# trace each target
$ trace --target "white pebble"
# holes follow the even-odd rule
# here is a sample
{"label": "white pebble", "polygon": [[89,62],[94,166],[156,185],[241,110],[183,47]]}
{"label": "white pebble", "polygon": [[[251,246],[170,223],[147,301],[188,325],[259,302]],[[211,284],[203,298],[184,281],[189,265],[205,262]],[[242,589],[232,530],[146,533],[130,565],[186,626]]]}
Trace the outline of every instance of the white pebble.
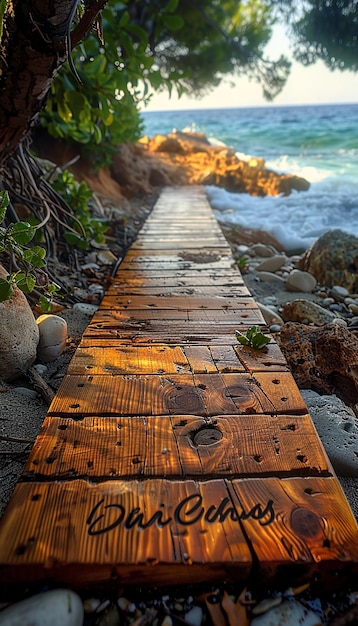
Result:
{"label": "white pebble", "polygon": [[203,612],[200,606],[193,606],[191,610],[186,613],[184,618],[186,622],[192,626],[201,626],[202,621],[203,617]]}
{"label": "white pebble", "polygon": [[61,355],[65,348],[68,335],[67,326],[67,322],[62,318],[56,315],[50,314],[43,314],[36,320],[39,330],[39,341],[37,351],[38,357],[45,362],[51,362]]}
{"label": "white pebble", "polygon": [[317,626],[322,624],[322,622],[317,614],[305,607],[299,602],[293,600],[291,601],[286,601],[271,609],[267,612],[254,618],[251,623],[251,626]]}
{"label": "white pebble", "polygon": [[58,589],[33,596],[17,603],[13,605],[1,612],[1,626],[83,626],[84,611],[82,602],[79,596],[70,590],[62,589]]}
{"label": "white pebble", "polygon": [[84,612],[87,613],[92,613],[96,611],[99,606],[100,606],[101,602],[98,598],[89,598],[84,601]]}

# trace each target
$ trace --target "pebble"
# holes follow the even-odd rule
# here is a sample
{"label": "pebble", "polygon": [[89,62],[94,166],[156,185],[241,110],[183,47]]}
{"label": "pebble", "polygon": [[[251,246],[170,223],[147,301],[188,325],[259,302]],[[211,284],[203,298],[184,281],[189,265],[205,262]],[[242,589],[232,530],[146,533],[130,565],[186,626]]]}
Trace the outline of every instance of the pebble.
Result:
{"label": "pebble", "polygon": [[96,305],[84,303],[81,302],[79,303],[74,304],[73,309],[75,311],[88,316],[91,318],[98,309],[98,306]]}
{"label": "pebble", "polygon": [[337,317],[333,319],[333,323],[346,327],[348,326],[347,321],[345,319],[338,317]]}
{"label": "pebble", "polygon": [[251,623],[251,626],[317,626],[323,623],[322,622],[318,615],[305,607],[299,602],[295,600],[291,600],[289,601],[285,601],[281,604],[271,609],[267,612],[254,618]]}
{"label": "pebble", "polygon": [[280,605],[282,602],[282,596],[277,596],[279,597],[269,598],[265,599],[261,601],[255,606],[253,607],[252,612],[253,615],[260,615],[267,612],[270,609]]}
{"label": "pebble", "polygon": [[285,283],[285,280],[281,277],[271,272],[263,271],[260,271],[256,272],[256,277],[260,279],[261,281],[266,282],[271,282],[282,283],[282,287]]}
{"label": "pebble", "polygon": [[30,389],[26,387],[14,387],[13,389],[14,393],[25,396],[29,398],[33,399],[37,398],[38,395],[36,391],[32,389]]}
{"label": "pebble", "polygon": [[277,324],[271,324],[269,327],[270,332],[274,334],[277,333],[279,333],[281,330],[281,325]]}
{"label": "pebble", "polygon": [[91,613],[95,612],[100,605],[101,604],[101,600],[97,598],[89,598],[84,601],[84,612],[87,613]]}
{"label": "pebble", "polygon": [[39,363],[35,364],[34,364],[33,368],[35,369],[40,376],[42,376],[47,372],[48,368],[46,365]]}
{"label": "pebble", "polygon": [[336,318],[336,314],[311,301],[303,299],[295,299],[283,306],[280,312],[282,318],[285,322],[290,321],[305,323],[312,323],[317,326],[322,326],[332,322]]}
{"label": "pebble", "polygon": [[276,324],[280,326],[284,324],[284,322],[281,316],[273,309],[272,308],[261,303],[257,303],[266,323],[269,325],[272,324]]}
{"label": "pebble", "polygon": [[83,626],[84,611],[82,602],[79,596],[71,590],[61,589],[57,589],[32,596],[9,607],[2,611],[0,620],[1,626]]}
{"label": "pebble", "polygon": [[270,246],[264,244],[259,243],[255,244],[254,244],[250,247],[250,251],[256,256],[265,258],[274,256],[276,253],[275,249]]}
{"label": "pebble", "polygon": [[335,284],[330,291],[332,297],[339,301],[344,301],[344,299],[350,295],[348,290],[344,287],[336,285]]}
{"label": "pebble", "polygon": [[256,269],[258,271],[262,271],[275,272],[281,268],[285,262],[286,260],[286,256],[284,255],[275,255],[266,259],[259,264]]}
{"label": "pebble", "polygon": [[305,272],[300,270],[294,269],[287,278],[286,283],[286,289],[290,291],[295,291],[307,293],[312,293],[317,285],[317,282],[314,276],[308,272]]}
{"label": "pebble", "polygon": [[348,308],[351,313],[353,313],[353,315],[358,315],[358,304],[350,303],[349,305],[348,303]]}
{"label": "pebble", "polygon": [[192,626],[201,626],[202,621],[203,617],[203,611],[201,607],[197,606],[193,606],[191,610],[186,613],[184,618],[186,622]]}
{"label": "pebble", "polygon": [[39,331],[39,341],[37,349],[37,355],[44,363],[53,361],[61,355],[65,348],[68,335],[67,326],[67,322],[61,317],[51,314],[43,314],[37,319],[37,323]]}

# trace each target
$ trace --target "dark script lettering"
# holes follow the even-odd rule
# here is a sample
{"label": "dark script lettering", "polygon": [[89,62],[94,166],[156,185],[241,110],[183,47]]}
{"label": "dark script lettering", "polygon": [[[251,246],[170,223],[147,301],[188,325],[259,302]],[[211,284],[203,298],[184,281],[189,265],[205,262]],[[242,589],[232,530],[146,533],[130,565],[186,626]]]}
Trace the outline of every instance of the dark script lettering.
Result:
{"label": "dark script lettering", "polygon": [[140,530],[144,530],[155,524],[160,529],[174,521],[177,525],[190,526],[201,521],[208,524],[223,524],[227,518],[233,522],[250,519],[256,520],[262,527],[271,524],[275,517],[273,501],[269,500],[265,505],[257,503],[248,511],[241,510],[237,511],[229,498],[225,497],[218,505],[212,504],[206,509],[203,505],[203,497],[198,493],[188,496],[179,502],[174,511],[173,516],[165,514],[165,504],[159,505],[164,509],[155,511],[153,515],[147,518],[139,506],[127,510],[123,504],[117,503],[105,504],[104,497],[94,506],[86,521],[89,536],[94,536],[110,532],[122,524],[124,529],[130,530],[136,527]]}

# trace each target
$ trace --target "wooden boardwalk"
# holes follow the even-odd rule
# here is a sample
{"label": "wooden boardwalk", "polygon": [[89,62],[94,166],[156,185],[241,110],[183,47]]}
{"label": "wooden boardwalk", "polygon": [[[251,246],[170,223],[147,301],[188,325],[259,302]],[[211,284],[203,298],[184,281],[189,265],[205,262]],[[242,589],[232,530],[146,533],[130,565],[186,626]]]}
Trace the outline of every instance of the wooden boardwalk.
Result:
{"label": "wooden boardwalk", "polygon": [[230,581],[281,585],[294,584],[313,579],[320,585],[338,586],[358,572],[358,538],[356,522],[316,433],[303,400],[273,337],[266,350],[256,351],[239,345],[234,332],[255,325],[265,326],[260,310],[247,290],[201,188],[165,189],[124,260],[97,313],[89,324],[55,398],[0,525],[0,584],[19,585],[34,582],[77,587],[84,585],[172,585]]}

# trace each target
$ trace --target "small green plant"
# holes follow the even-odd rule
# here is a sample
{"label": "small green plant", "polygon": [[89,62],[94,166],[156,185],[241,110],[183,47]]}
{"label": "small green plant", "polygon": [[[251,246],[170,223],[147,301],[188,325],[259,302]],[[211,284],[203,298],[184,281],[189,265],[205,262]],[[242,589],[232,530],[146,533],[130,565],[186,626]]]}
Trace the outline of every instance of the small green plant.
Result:
{"label": "small green plant", "polygon": [[250,347],[257,350],[261,350],[270,342],[270,338],[262,333],[259,326],[254,325],[247,330],[245,335],[239,331],[236,331],[236,336],[238,340],[242,345]]}
{"label": "small green plant", "polygon": [[55,283],[47,284],[47,279],[44,286],[39,283],[37,274],[45,265],[45,260],[46,252],[44,248],[36,245],[28,248],[27,244],[31,242],[35,236],[37,227],[25,221],[21,221],[14,223],[10,223],[7,227],[1,226],[4,222],[9,201],[8,191],[0,191],[0,252],[7,252],[14,255],[15,259],[21,268],[11,273],[5,278],[0,278],[0,302],[10,299],[13,294],[15,285],[26,294],[31,293],[35,288],[45,292],[40,296],[39,305],[42,310],[46,312],[51,310],[51,301],[54,296],[58,295],[59,287]]}
{"label": "small green plant", "polygon": [[248,264],[249,260],[247,257],[243,256],[243,257],[238,258],[236,262],[237,266],[241,272],[247,272],[248,270]]}
{"label": "small green plant", "polygon": [[68,170],[62,170],[55,179],[50,182],[52,186],[72,209],[74,217],[71,226],[73,230],[64,232],[64,238],[70,245],[74,245],[83,249],[88,249],[89,245],[89,240],[92,239],[98,243],[104,243],[104,234],[109,226],[103,221],[93,217],[89,209],[89,202],[93,196],[93,192],[84,181],[78,183],[75,179],[74,175]]}

